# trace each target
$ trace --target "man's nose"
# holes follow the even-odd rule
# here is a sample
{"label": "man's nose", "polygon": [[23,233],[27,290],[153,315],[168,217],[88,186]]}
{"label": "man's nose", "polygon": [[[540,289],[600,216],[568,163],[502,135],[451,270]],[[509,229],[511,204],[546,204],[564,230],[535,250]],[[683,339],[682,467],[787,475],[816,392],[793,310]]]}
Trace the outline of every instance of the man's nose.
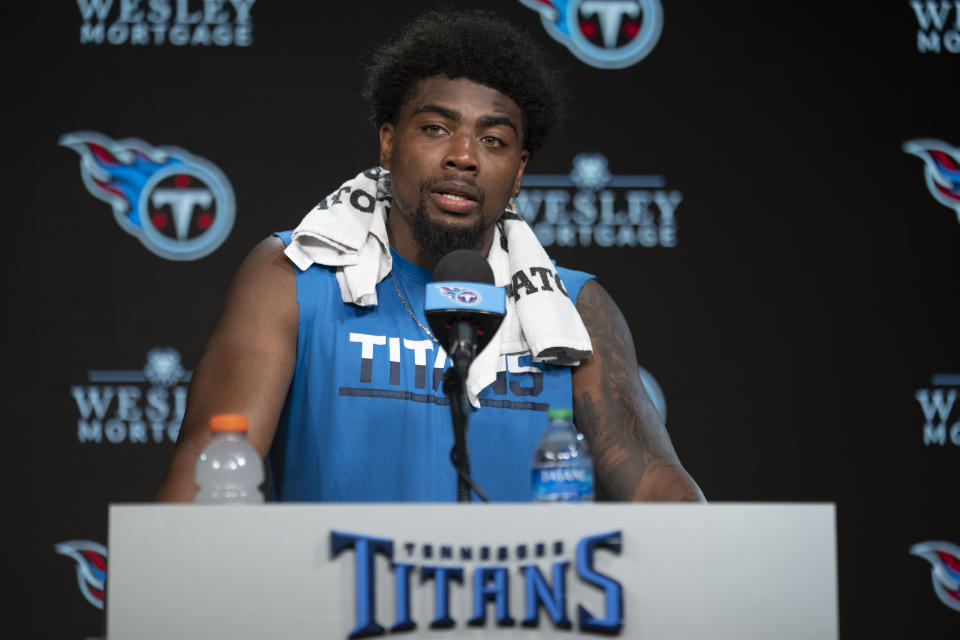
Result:
{"label": "man's nose", "polygon": [[443,160],[444,168],[477,173],[479,166],[476,151],[477,151],[476,142],[468,135],[463,133],[459,133],[451,137],[449,146]]}

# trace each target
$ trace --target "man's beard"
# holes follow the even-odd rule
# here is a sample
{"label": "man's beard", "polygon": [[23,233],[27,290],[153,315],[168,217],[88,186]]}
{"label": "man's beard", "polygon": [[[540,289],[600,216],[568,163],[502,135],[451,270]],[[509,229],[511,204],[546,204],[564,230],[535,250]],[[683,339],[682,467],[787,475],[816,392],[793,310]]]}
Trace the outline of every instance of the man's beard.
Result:
{"label": "man's beard", "polygon": [[462,249],[479,250],[489,226],[481,215],[474,224],[466,227],[457,225],[452,225],[431,220],[425,208],[425,203],[422,198],[413,216],[412,227],[413,236],[422,251],[438,260],[452,251]]}

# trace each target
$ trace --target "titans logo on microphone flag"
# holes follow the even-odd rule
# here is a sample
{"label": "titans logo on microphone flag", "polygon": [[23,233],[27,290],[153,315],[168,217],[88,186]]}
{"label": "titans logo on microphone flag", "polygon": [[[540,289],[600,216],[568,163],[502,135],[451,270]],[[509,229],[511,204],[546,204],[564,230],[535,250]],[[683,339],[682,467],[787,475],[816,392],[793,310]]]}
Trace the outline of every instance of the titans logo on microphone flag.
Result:
{"label": "titans logo on microphone flag", "polygon": [[443,295],[451,299],[464,305],[471,306],[477,305],[482,299],[479,293],[469,289],[460,287],[441,285],[440,290]]}
{"label": "titans logo on microphone flag", "polygon": [[932,566],[931,574],[934,590],[941,602],[952,609],[960,612],[960,547],[951,543],[942,541],[928,541],[914,545],[909,549],[910,554],[925,558]]}
{"label": "titans logo on microphone flag", "polygon": [[85,599],[93,606],[100,609],[104,609],[104,590],[106,575],[106,567],[107,551],[106,547],[99,543],[87,540],[69,540],[54,545],[54,550],[58,553],[73,559],[76,563],[76,575],[79,588]]}
{"label": "titans logo on microphone flag", "polygon": [[122,229],[139,240],[152,253],[171,261],[187,261],[196,260],[212,253],[222,244],[232,230],[235,217],[235,201],[231,185],[223,173],[213,164],[180,148],[168,146],[154,147],[141,140],[131,138],[116,141],[102,134],[93,132],[75,132],[61,136],[59,144],[74,150],[81,156],[80,168],[83,182],[90,194],[111,206],[115,219]]}
{"label": "titans logo on microphone flag", "polygon": [[918,139],[904,143],[903,150],[924,160],[924,173],[927,186],[934,199],[945,206],[954,210],[960,223],[960,150],[949,145],[939,140],[931,139]]}
{"label": "titans logo on microphone flag", "polygon": [[602,69],[620,69],[634,65],[648,55],[657,44],[663,25],[663,13],[659,0],[519,0],[522,4],[539,12],[544,27],[550,36],[565,46],[584,63]]}

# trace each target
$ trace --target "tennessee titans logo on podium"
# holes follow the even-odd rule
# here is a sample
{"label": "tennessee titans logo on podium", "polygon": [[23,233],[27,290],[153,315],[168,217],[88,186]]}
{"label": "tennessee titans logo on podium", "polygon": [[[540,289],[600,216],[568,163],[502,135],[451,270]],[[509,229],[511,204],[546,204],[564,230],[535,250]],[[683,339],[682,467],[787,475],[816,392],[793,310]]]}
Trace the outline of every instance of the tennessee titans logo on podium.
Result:
{"label": "tennessee titans logo on podium", "polygon": [[918,139],[904,143],[903,150],[924,160],[924,173],[927,186],[932,196],[940,203],[954,210],[960,223],[960,150],[949,145],[939,140],[931,139]]}
{"label": "tennessee titans logo on podium", "polygon": [[83,182],[90,194],[110,205],[116,220],[122,229],[139,240],[152,253],[171,261],[191,261],[209,255],[223,243],[232,229],[235,217],[234,195],[230,184],[222,172],[210,162],[176,147],[154,147],[141,140],[127,139],[116,141],[102,134],[93,132],[76,132],[63,135],[58,144],[74,150],[81,156],[80,166]]}
{"label": "tennessee titans logo on podium", "polygon": [[475,306],[481,302],[482,298],[478,292],[465,288],[442,285],[439,288],[441,293],[448,298],[462,305],[469,306]]}
{"label": "tennessee titans logo on podium", "polygon": [[105,546],[89,540],[71,540],[54,545],[54,550],[58,553],[74,559],[76,563],[76,571],[78,586],[85,599],[93,606],[100,609],[104,609],[104,590],[106,575],[106,566],[107,550]]}
{"label": "tennessee titans logo on podium", "polygon": [[926,559],[932,566],[932,579],[934,590],[941,602],[952,609],[960,612],[960,547],[947,542],[939,541],[928,541],[914,545],[910,548],[909,553]]}
{"label": "tennessee titans logo on podium", "polygon": [[539,12],[545,29],[552,38],[564,45],[579,59],[589,65],[603,69],[620,69],[634,65],[648,55],[656,45],[661,33],[663,24],[663,12],[659,0],[519,0],[522,4]]}

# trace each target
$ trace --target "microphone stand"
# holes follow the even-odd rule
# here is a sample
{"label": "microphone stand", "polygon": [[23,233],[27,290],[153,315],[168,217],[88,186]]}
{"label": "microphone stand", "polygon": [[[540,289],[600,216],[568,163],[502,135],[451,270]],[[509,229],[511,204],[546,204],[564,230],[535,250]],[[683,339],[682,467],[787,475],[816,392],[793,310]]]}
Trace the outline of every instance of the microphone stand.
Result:
{"label": "microphone stand", "polygon": [[450,454],[451,461],[458,474],[457,483],[457,494],[459,502],[470,502],[471,489],[485,502],[489,501],[470,476],[470,467],[466,435],[469,419],[469,405],[465,397],[465,384],[470,363],[475,350],[475,342],[474,329],[465,322],[457,322],[455,332],[455,337],[451,350],[452,365],[444,372],[443,391],[449,400],[454,434],[454,444]]}
{"label": "microphone stand", "polygon": [[451,366],[444,374],[443,389],[449,400],[454,434],[454,444],[450,455],[451,461],[458,473],[457,484],[457,494],[459,502],[469,502],[470,498],[467,480],[469,476],[469,460],[466,441],[466,431],[468,423],[468,414],[464,411],[463,392],[464,385],[456,371],[456,367]]}

